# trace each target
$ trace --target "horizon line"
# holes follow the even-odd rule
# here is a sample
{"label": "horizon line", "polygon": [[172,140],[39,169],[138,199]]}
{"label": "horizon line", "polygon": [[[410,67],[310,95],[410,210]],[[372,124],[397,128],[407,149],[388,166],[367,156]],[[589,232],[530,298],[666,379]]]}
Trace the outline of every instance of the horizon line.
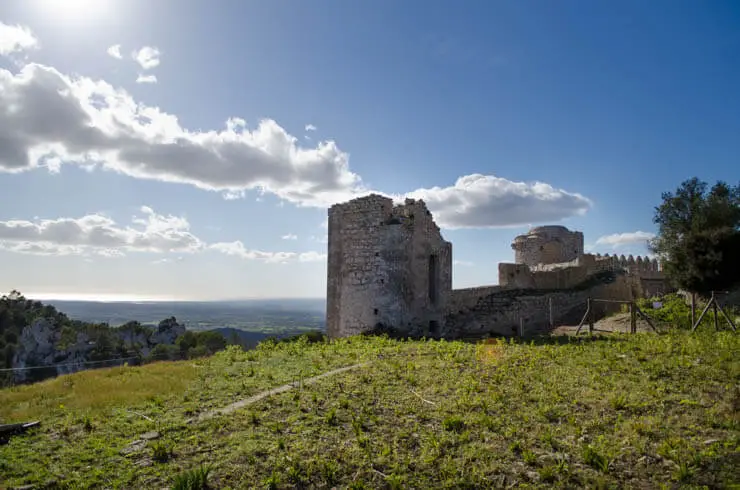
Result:
{"label": "horizon line", "polygon": [[121,294],[85,294],[63,293],[21,293],[24,297],[31,300],[42,301],[74,301],[108,303],[130,303],[134,302],[141,303],[184,302],[198,302],[202,303],[213,302],[263,301],[272,301],[281,300],[285,301],[304,300],[320,300],[325,301],[326,297],[317,296],[313,297],[305,297],[301,296],[293,297],[245,297],[201,299],[158,296],[144,296]]}

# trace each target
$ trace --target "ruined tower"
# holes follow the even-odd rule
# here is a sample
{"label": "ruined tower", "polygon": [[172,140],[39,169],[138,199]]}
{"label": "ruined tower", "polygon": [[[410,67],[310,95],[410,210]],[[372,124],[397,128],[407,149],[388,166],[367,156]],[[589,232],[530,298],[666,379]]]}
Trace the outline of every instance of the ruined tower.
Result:
{"label": "ruined tower", "polygon": [[328,212],[327,319],[327,333],[331,338],[357,334],[379,327],[391,327],[410,335],[439,335],[446,311],[446,302],[451,290],[451,243],[444,240],[424,202],[420,200],[407,199],[404,204],[394,206],[392,199],[374,194],[333,205]]}
{"label": "ruined tower", "polygon": [[515,254],[515,264],[524,264],[530,267],[552,264],[570,262],[582,256],[584,252],[584,238],[582,232],[568,230],[565,226],[550,225],[532,228],[526,235],[520,235],[515,238],[512,244]]}

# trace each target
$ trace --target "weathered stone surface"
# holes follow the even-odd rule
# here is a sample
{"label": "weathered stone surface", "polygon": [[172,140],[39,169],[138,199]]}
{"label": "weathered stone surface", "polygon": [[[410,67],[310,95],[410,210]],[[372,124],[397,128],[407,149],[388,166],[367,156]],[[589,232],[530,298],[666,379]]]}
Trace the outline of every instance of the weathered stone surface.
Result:
{"label": "weathered stone surface", "polygon": [[391,199],[378,195],[370,195],[332,206],[328,212],[327,334],[331,337],[354,335],[380,327],[389,327],[409,336],[440,336],[450,338],[491,334],[526,335],[548,327],[550,322],[579,321],[585,311],[587,297],[629,301],[635,297],[655,294],[667,290],[665,279],[656,261],[647,258],[584,254],[582,233],[559,226],[542,226],[514,239],[515,264],[499,263],[499,285],[452,290],[452,245],[444,239],[423,201],[408,199],[402,204],[395,205]]}

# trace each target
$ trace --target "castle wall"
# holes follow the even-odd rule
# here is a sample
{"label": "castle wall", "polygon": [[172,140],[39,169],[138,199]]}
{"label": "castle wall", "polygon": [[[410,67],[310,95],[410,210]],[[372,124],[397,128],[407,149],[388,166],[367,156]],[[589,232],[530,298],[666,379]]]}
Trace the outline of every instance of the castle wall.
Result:
{"label": "castle wall", "polygon": [[[551,309],[554,323],[577,323],[583,315],[587,297],[626,301],[667,291],[666,283],[657,261],[642,257],[604,256],[583,253],[583,234],[560,226],[539,227],[515,239],[512,245],[516,252],[516,264],[499,263],[499,285],[452,290],[452,244],[444,240],[423,200],[408,199],[402,204],[395,205],[391,199],[378,195],[370,195],[330,207],[329,218],[327,301],[327,333],[332,337],[355,335],[380,327],[388,327],[404,335],[455,338],[490,334],[509,335],[522,333],[526,336],[549,327]],[[618,308],[619,304],[597,303],[602,314],[609,308]]]}
{"label": "castle wall", "polygon": [[378,195],[371,195],[333,206],[329,210],[328,270],[327,283],[327,334],[334,337],[358,334],[380,326],[393,327],[410,335],[427,334],[438,329],[443,321],[452,281],[452,245],[444,240],[423,201],[406,200],[405,204],[394,206],[392,200]]}
{"label": "castle wall", "polygon": [[[450,338],[471,337],[490,335],[519,335],[520,325],[524,336],[547,330],[550,320],[550,306],[555,324],[577,324],[584,315],[588,297],[613,299],[626,301],[631,300],[635,285],[632,277],[623,274],[612,277],[610,282],[599,283],[587,288],[556,291],[509,289],[502,289],[486,294],[482,292],[473,305],[461,310],[451,311],[446,320],[444,331],[445,335]],[[618,305],[601,305],[599,312],[603,314],[610,308],[615,309]]]}

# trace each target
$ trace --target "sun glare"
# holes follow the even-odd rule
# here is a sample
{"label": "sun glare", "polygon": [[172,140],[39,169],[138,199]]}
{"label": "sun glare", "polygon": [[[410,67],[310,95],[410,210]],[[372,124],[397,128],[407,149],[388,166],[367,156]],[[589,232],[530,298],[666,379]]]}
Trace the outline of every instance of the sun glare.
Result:
{"label": "sun glare", "polygon": [[34,0],[33,5],[34,9],[38,14],[51,19],[55,22],[60,24],[81,23],[88,23],[100,20],[106,16],[111,15],[113,8],[113,0]]}

